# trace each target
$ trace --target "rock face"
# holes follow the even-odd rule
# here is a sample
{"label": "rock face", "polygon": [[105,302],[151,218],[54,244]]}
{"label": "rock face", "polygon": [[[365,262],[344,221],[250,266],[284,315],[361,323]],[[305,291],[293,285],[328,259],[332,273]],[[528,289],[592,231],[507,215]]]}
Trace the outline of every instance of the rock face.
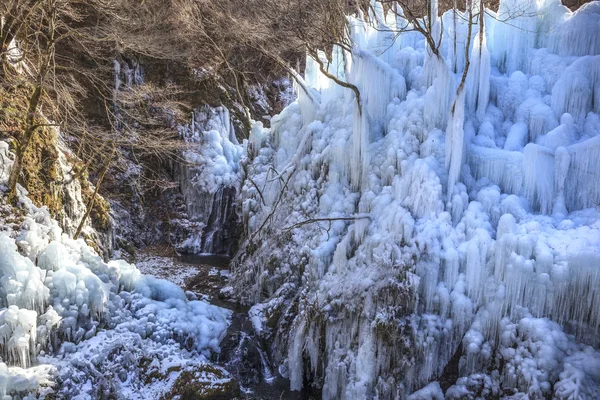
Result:
{"label": "rock face", "polygon": [[[35,137],[25,159],[24,182],[24,188],[35,205],[47,207],[49,212],[59,223],[64,232],[72,236],[85,215],[94,191],[94,187],[88,179],[87,173],[81,173],[83,164],[63,142],[54,131],[48,130],[41,135]],[[108,202],[102,196],[97,195],[89,217],[85,221],[81,234],[82,238],[102,256],[108,258],[112,249],[114,238]],[[5,168],[9,168],[13,163],[9,152],[10,146],[5,142],[0,142],[0,156]],[[2,174],[7,175],[6,169]]]}
{"label": "rock face", "polygon": [[[351,39],[359,47],[350,52],[334,47],[328,72],[359,87],[361,95],[360,109],[352,93],[321,75],[315,62],[309,59],[298,100],[272,119],[270,130],[256,124],[250,137],[247,177],[240,190],[244,241],[234,262],[233,292],[249,306],[255,330],[269,345],[272,360],[294,389],[319,388],[324,399],[403,398],[501,398],[505,396],[537,398],[567,398],[578,391],[591,399],[600,396],[600,352],[597,333],[600,328],[600,235],[598,202],[600,193],[599,109],[589,95],[600,87],[600,54],[594,36],[600,16],[598,3],[590,3],[573,14],[557,1],[535,2],[501,1],[497,19],[490,19],[481,37],[473,25],[475,54],[463,90],[456,92],[465,63],[464,55],[452,53],[454,40],[464,44],[467,28],[459,17],[455,31],[441,34],[438,59],[417,32],[405,32],[396,37],[386,27],[405,27],[409,23],[397,15],[387,14],[376,2],[368,21],[377,21],[378,27],[350,17]],[[453,25],[451,11],[431,22],[435,33]],[[506,25],[501,16],[515,9],[529,10]],[[555,26],[550,34],[542,27]]]}

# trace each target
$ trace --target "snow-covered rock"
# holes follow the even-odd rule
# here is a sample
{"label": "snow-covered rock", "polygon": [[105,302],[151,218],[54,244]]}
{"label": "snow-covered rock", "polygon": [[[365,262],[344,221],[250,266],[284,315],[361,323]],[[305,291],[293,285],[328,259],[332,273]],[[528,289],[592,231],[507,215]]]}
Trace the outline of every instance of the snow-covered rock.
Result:
{"label": "snow-covered rock", "polygon": [[[385,16],[380,4],[374,2],[368,21],[349,18],[352,52],[335,48],[330,72],[360,88],[362,101],[359,109],[352,91],[327,82],[309,58],[299,99],[273,118],[270,130],[255,125],[249,142],[265,144],[255,150],[241,197],[246,241],[236,261],[232,284],[238,297],[250,304],[255,327],[271,344],[273,357],[297,391],[307,383],[321,387],[324,399],[393,398],[439,398],[441,390],[449,399],[506,396],[513,398],[596,398],[600,385],[597,372],[600,320],[600,160],[597,97],[600,72],[598,40],[599,2],[590,2],[573,13],[557,1],[501,0],[498,12],[489,10],[482,42],[477,24],[473,27],[471,67],[463,91],[455,98],[465,64],[464,55],[453,52],[452,11],[432,21],[433,29],[443,33],[437,58],[415,31],[392,35],[387,27],[406,26],[401,11]],[[462,14],[457,20],[456,35],[462,54],[467,30]],[[266,327],[266,309],[276,322]]]}

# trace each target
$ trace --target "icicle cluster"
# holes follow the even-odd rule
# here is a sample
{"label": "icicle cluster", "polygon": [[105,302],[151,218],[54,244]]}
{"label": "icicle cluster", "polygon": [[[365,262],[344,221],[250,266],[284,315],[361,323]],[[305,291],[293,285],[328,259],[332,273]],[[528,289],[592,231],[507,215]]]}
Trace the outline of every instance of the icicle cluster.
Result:
{"label": "icicle cluster", "polygon": [[[437,2],[431,2],[432,27],[440,38],[438,56],[416,32],[404,32],[392,43],[389,33],[395,28],[409,26],[398,5],[386,16],[377,2],[368,18],[349,18],[353,52],[334,55],[347,61],[334,75],[358,87],[361,97],[362,114],[351,89],[336,89],[308,77],[306,81],[328,101],[319,104],[310,122],[302,96],[277,118],[273,138],[254,161],[253,184],[245,182],[242,192],[249,232],[255,231],[269,216],[268,232],[245,253],[235,271],[235,286],[248,302],[259,302],[272,324],[260,332],[276,349],[273,356],[294,390],[308,382],[322,386],[324,399],[389,398],[494,398],[510,391],[516,396],[567,398],[577,392],[585,398],[600,397],[600,381],[593,369],[600,370],[600,252],[600,141],[598,42],[598,2],[588,3],[573,13],[557,1],[501,0],[497,13],[486,9],[485,29],[472,25],[470,66],[463,90],[456,92],[464,71],[467,28],[463,11],[437,16]],[[282,184],[268,171],[289,165],[293,155],[295,169],[276,208],[272,195],[264,206],[254,185],[265,187],[264,193],[281,193]],[[459,377],[445,393],[437,382],[449,370],[458,370]]]}

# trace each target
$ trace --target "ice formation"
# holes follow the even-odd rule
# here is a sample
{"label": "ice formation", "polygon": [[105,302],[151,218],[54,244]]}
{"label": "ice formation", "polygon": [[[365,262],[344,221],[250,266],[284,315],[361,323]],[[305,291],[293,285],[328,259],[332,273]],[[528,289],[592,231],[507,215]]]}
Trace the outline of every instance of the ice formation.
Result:
{"label": "ice formation", "polygon": [[[223,106],[214,108],[206,106],[193,112],[190,123],[179,127],[180,133],[189,146],[183,153],[185,161],[180,167],[179,178],[187,209],[187,213],[191,221],[198,226],[181,245],[186,251],[228,254],[232,243],[231,220],[235,218],[234,203],[240,184],[240,161],[245,148],[237,142],[229,110]],[[253,148],[257,148],[261,142],[260,135],[254,135]]]}
{"label": "ice formation", "polygon": [[[0,231],[0,395],[21,398],[29,396],[43,396],[47,387],[60,378],[58,393],[60,398],[98,398],[111,385],[119,391],[129,386],[125,379],[109,384],[96,369],[104,358],[133,356],[135,350],[141,355],[155,351],[159,364],[171,357],[171,366],[178,364],[173,358],[179,357],[181,371],[194,362],[206,362],[209,355],[219,351],[219,342],[227,328],[230,311],[199,301],[188,301],[182,289],[171,283],[140,274],[136,267],[121,260],[113,260],[106,263],[82,239],[75,241],[62,231],[46,209],[34,206],[19,186],[20,204],[24,215],[18,230]],[[0,142],[3,164],[0,186],[6,182],[10,160],[6,143]],[[133,367],[118,363],[112,367],[114,373],[128,372],[136,376]],[[129,398],[145,398],[134,388]]]}
{"label": "ice formation", "polygon": [[255,125],[249,142],[263,144],[250,155],[250,177],[242,187],[243,217],[249,240],[235,267],[234,286],[243,299],[254,304],[253,322],[258,332],[272,344],[273,357],[296,391],[308,383],[322,388],[324,399],[391,398],[524,398],[591,399],[600,397],[600,268],[600,130],[598,101],[600,90],[600,2],[589,2],[573,13],[556,0],[501,0],[498,13],[487,9],[483,34],[473,25],[470,67],[463,91],[456,92],[465,66],[466,21],[461,10],[458,17],[450,10],[439,18],[433,1],[434,30],[444,29],[437,57],[417,32],[403,32],[395,41],[391,30],[408,25],[399,6],[393,16],[374,3],[369,18],[349,17],[352,51],[337,49],[334,59],[345,60],[344,67],[328,71],[360,88],[362,113],[351,91],[323,81],[310,58],[299,99],[274,118],[271,130]]}

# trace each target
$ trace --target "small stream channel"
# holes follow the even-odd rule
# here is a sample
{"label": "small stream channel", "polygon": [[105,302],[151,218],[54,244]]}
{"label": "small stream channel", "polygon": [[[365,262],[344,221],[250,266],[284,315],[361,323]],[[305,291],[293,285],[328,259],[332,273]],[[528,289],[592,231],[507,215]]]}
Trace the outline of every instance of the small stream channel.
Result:
{"label": "small stream channel", "polygon": [[259,339],[255,334],[247,312],[250,308],[220,297],[220,290],[228,285],[229,269],[229,256],[187,254],[182,256],[178,262],[195,266],[198,270],[198,275],[186,281],[185,289],[199,295],[209,295],[208,300],[211,304],[232,310],[232,320],[225,336],[221,342],[221,353],[214,359],[215,363],[224,367],[240,385],[243,399],[260,399],[269,400],[274,399],[307,400],[315,398],[305,393],[289,390],[289,380],[280,376],[269,360],[268,353]]}

